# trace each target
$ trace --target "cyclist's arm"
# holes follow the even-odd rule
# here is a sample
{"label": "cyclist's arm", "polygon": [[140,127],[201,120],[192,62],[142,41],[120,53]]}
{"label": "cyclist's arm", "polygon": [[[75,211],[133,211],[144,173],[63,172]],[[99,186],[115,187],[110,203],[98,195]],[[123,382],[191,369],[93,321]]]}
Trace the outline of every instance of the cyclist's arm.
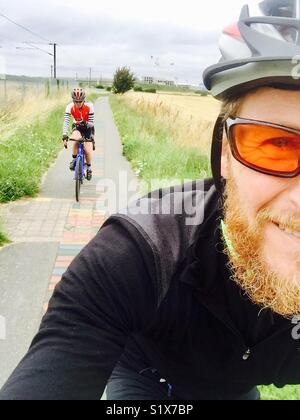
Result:
{"label": "cyclist's arm", "polygon": [[94,105],[91,103],[88,104],[90,109],[89,112],[89,119],[88,121],[89,123],[94,125],[95,119],[94,109]]}
{"label": "cyclist's arm", "polygon": [[47,313],[28,353],[0,392],[0,399],[51,399],[100,399],[112,371],[124,349],[129,334],[142,330],[152,319],[156,304],[153,270],[154,264],[152,250],[127,221],[120,222],[116,219],[108,222],[96,237],[74,261],[56,289]]}
{"label": "cyclist's arm", "polygon": [[69,104],[66,108],[64,120],[63,127],[63,136],[66,136],[68,133],[71,117],[71,112],[72,104]]}

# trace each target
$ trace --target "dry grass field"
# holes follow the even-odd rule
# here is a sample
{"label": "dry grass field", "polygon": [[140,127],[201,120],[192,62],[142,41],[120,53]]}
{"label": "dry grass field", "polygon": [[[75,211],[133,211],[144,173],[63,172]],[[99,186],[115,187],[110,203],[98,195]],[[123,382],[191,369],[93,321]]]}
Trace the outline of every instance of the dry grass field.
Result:
{"label": "dry grass field", "polygon": [[154,94],[135,92],[130,92],[124,95],[123,100],[132,108],[138,111],[145,112],[152,115],[170,129],[174,142],[179,145],[200,148],[203,152],[208,152],[210,146],[213,127],[214,122],[216,119],[220,110],[220,103],[211,97],[204,97],[194,94],[174,94],[162,93]]}
{"label": "dry grass field", "polygon": [[45,95],[45,87],[28,89],[24,91],[20,85],[11,83],[7,85],[7,101],[2,100],[0,103],[0,143],[12,137],[16,130],[21,127],[25,129],[37,116],[41,120],[46,119],[53,110],[69,101],[69,90],[63,89],[58,92],[53,92],[48,96]]}

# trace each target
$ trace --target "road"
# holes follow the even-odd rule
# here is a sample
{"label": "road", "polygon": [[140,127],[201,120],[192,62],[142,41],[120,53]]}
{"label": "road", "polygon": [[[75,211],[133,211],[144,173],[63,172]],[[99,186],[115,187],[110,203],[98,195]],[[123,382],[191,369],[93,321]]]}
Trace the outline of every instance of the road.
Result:
{"label": "road", "polygon": [[0,250],[0,282],[1,286],[0,305],[0,388],[26,352],[40,324],[41,319],[47,308],[47,304],[57,283],[72,260],[85,245],[97,232],[107,217],[104,196],[104,190],[101,182],[104,178],[116,183],[116,191],[122,202],[121,207],[126,204],[127,194],[125,185],[121,188],[118,181],[120,172],[129,182],[137,182],[129,164],[122,155],[122,146],[109,104],[109,97],[104,97],[95,102],[95,123],[97,148],[94,156],[92,181],[84,184],[80,204],[74,201],[74,181],[68,167],[71,157],[71,150],[67,151],[63,150],[44,178],[40,194],[37,198],[21,200],[1,207],[1,216],[4,220],[6,233],[14,243]]}

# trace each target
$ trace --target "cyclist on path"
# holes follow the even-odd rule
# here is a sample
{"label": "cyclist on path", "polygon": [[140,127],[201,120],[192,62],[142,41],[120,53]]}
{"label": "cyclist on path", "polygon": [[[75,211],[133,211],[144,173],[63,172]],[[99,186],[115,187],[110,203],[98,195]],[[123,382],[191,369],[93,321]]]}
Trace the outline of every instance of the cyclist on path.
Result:
{"label": "cyclist on path", "polygon": [[[72,131],[77,130],[88,139],[94,140],[95,133],[94,124],[94,104],[85,102],[86,94],[82,88],[75,88],[72,92],[72,96],[73,102],[67,105],[63,127],[63,141],[66,148],[69,138],[68,133],[71,117],[75,120],[72,127]],[[87,180],[92,180],[92,171],[91,167],[92,161],[92,155],[93,147],[92,143],[85,143],[84,146],[87,168]],[[72,156],[73,158],[70,164],[70,170],[74,171],[75,169],[78,150],[78,144],[74,141],[73,148],[73,152]]]}

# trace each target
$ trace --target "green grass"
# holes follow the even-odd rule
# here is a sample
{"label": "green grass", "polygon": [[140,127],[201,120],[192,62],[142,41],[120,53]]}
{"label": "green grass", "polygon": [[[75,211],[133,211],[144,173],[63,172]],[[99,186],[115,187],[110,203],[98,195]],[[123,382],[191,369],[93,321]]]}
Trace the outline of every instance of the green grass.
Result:
{"label": "green grass", "polygon": [[300,400],[300,386],[287,386],[283,389],[279,389],[274,386],[263,386],[259,388],[261,393],[263,401],[264,400]]}
{"label": "green grass", "polygon": [[0,247],[1,247],[6,244],[10,242],[4,233],[0,231]]}
{"label": "green grass", "polygon": [[48,167],[53,162],[62,146],[61,138],[62,124],[62,120],[64,113],[64,107],[59,107],[45,119],[38,119],[33,123],[16,131],[14,137],[0,144],[0,153],[1,157],[0,164],[0,202],[4,202],[13,201],[25,196],[34,196],[38,193],[41,179]]}
{"label": "green grass", "polygon": [[134,170],[137,176],[148,184],[149,188],[160,185],[167,186],[179,181],[198,179],[210,176],[210,168],[208,156],[204,155],[197,149],[182,147],[175,144],[169,129],[165,127],[161,123],[157,123],[153,117],[143,112],[136,111],[125,105],[120,97],[113,95],[110,98],[112,108],[122,141],[124,154],[131,163]]}
{"label": "green grass", "polygon": [[105,96],[107,96],[106,92],[105,94],[103,94],[98,92],[95,92],[88,94],[86,100],[88,102],[94,102],[99,98]]}
{"label": "green grass", "polygon": [[[122,139],[125,155],[132,164],[136,173],[140,178],[148,183],[150,189],[150,181],[153,179],[170,179],[169,183],[161,182],[162,185],[170,185],[173,179],[195,179],[203,178],[210,175],[210,166],[208,156],[202,155],[197,149],[184,148],[177,145],[172,142],[172,137],[168,129],[161,124],[157,123],[152,116],[134,110],[128,107],[119,97],[111,96],[111,104],[116,122]],[[300,400],[300,386],[288,386],[282,389],[278,389],[273,386],[261,386],[260,390],[263,400]]]}

